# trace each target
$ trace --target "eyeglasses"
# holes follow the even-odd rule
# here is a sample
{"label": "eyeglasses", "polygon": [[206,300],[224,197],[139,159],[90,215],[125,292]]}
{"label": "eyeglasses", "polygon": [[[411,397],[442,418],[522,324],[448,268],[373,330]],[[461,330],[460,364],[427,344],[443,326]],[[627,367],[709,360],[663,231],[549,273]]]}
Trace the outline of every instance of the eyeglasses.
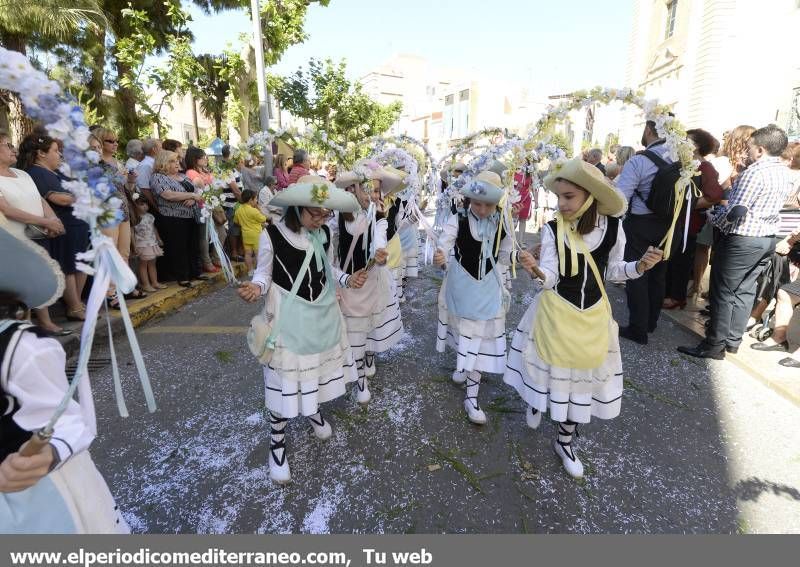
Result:
{"label": "eyeglasses", "polygon": [[105,139],[104,142],[112,144],[117,144],[119,143],[118,140],[113,140]]}
{"label": "eyeglasses", "polygon": [[315,220],[323,220],[331,218],[334,216],[334,211],[327,209],[312,209],[310,208],[306,210],[311,218]]}

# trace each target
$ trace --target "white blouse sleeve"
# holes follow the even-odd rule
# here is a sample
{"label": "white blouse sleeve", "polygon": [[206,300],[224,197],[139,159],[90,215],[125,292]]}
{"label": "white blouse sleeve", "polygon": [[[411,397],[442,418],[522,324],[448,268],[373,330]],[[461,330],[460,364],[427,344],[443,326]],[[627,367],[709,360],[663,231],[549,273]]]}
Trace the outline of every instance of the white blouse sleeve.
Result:
{"label": "white blouse sleeve", "polygon": [[559,280],[559,266],[558,255],[555,241],[555,237],[551,228],[549,225],[545,225],[541,232],[541,247],[540,252],[539,267],[545,276],[543,287],[546,289],[553,289]]}
{"label": "white blouse sleeve", "polygon": [[266,294],[271,284],[274,253],[272,247],[272,242],[266,230],[262,230],[259,239],[259,246],[257,264],[252,281],[260,286],[262,295]]}
{"label": "white blouse sleeve", "polygon": [[458,235],[459,223],[459,215],[452,215],[448,220],[447,224],[444,226],[442,234],[440,235],[437,248],[441,250],[444,254],[448,258],[450,253],[453,249]]}
{"label": "white blouse sleeve", "polygon": [[500,244],[498,259],[498,264],[510,266],[512,262],[513,246],[513,240],[510,234],[506,231],[504,226],[503,232],[504,236],[501,241]]}
{"label": "white blouse sleeve", "polygon": [[388,223],[387,219],[383,218],[378,220],[375,224],[374,240],[375,248],[376,250],[381,249],[385,249],[387,245],[387,239]]}
{"label": "white blouse sleeve", "polygon": [[[8,393],[20,401],[20,408],[12,417],[19,427],[28,431],[35,431],[45,426],[53,415],[56,408],[61,402],[69,386],[65,372],[66,358],[65,352],[58,342],[53,339],[37,337],[30,333],[24,333],[15,350],[9,372]],[[57,420],[50,444],[54,446],[60,458],[59,466],[72,456],[88,449],[94,437],[84,419],[80,406],[75,400],[71,400],[62,416]]]}
{"label": "white blouse sleeve", "polygon": [[624,261],[624,251],[626,243],[626,238],[621,221],[618,227],[617,240],[609,254],[605,277],[606,281],[620,282],[641,277],[636,268],[637,261],[628,262]]}

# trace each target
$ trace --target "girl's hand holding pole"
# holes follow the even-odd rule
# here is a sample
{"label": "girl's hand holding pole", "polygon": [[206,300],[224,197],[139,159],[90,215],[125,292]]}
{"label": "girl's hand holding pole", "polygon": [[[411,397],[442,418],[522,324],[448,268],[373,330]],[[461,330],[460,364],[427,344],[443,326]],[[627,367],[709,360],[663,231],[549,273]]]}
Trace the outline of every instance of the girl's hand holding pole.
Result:
{"label": "girl's hand holding pole", "polygon": [[434,255],[433,260],[434,265],[438,267],[443,267],[446,263],[446,259],[444,254],[442,250],[437,249]]}
{"label": "girl's hand holding pole", "polygon": [[637,264],[637,270],[640,274],[651,269],[663,259],[663,250],[657,248],[649,245],[648,249]]}

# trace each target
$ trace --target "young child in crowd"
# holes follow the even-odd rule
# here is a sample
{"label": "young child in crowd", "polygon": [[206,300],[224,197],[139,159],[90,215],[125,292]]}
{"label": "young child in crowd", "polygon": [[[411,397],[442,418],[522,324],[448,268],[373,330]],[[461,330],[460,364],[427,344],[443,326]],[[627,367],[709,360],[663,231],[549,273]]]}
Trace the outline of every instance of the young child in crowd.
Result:
{"label": "young child in crowd", "polygon": [[245,254],[245,261],[248,271],[248,275],[252,275],[254,271],[257,252],[258,252],[260,235],[267,218],[258,208],[257,196],[255,192],[246,188],[242,193],[241,198],[241,203],[237,208],[234,215],[234,222],[241,227],[242,237]]}
{"label": "young child in crowd", "polygon": [[163,243],[154,224],[155,220],[154,216],[149,213],[149,204],[145,199],[140,197],[134,200],[141,220],[134,228],[134,247],[139,258],[138,272],[139,280],[143,290],[147,292],[152,292],[168,287],[158,282],[156,262],[157,257],[163,256]]}

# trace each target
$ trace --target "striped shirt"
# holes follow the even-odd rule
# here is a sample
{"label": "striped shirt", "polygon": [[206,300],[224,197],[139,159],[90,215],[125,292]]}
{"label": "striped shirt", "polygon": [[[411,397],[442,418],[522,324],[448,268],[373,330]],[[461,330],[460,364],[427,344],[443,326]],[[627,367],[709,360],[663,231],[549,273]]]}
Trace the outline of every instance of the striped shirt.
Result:
{"label": "striped shirt", "polygon": [[[164,191],[187,192],[187,187],[178,180],[162,173],[153,173],[150,180],[150,188],[157,197],[158,207],[160,214],[167,217],[186,218],[194,218],[193,208],[185,206],[183,201],[171,201],[164,199],[161,195]],[[190,181],[185,176],[181,175],[182,180],[190,187],[193,187]]]}
{"label": "striped shirt", "polygon": [[[711,222],[725,233],[734,235],[758,237],[775,235],[778,231],[779,221],[779,213],[792,190],[792,176],[789,169],[780,157],[767,156],[760,159],[749,167],[736,178],[732,189],[727,207],[721,207]],[[728,211],[736,205],[744,205],[748,210],[746,215],[733,223],[728,222],[726,218]]]}

